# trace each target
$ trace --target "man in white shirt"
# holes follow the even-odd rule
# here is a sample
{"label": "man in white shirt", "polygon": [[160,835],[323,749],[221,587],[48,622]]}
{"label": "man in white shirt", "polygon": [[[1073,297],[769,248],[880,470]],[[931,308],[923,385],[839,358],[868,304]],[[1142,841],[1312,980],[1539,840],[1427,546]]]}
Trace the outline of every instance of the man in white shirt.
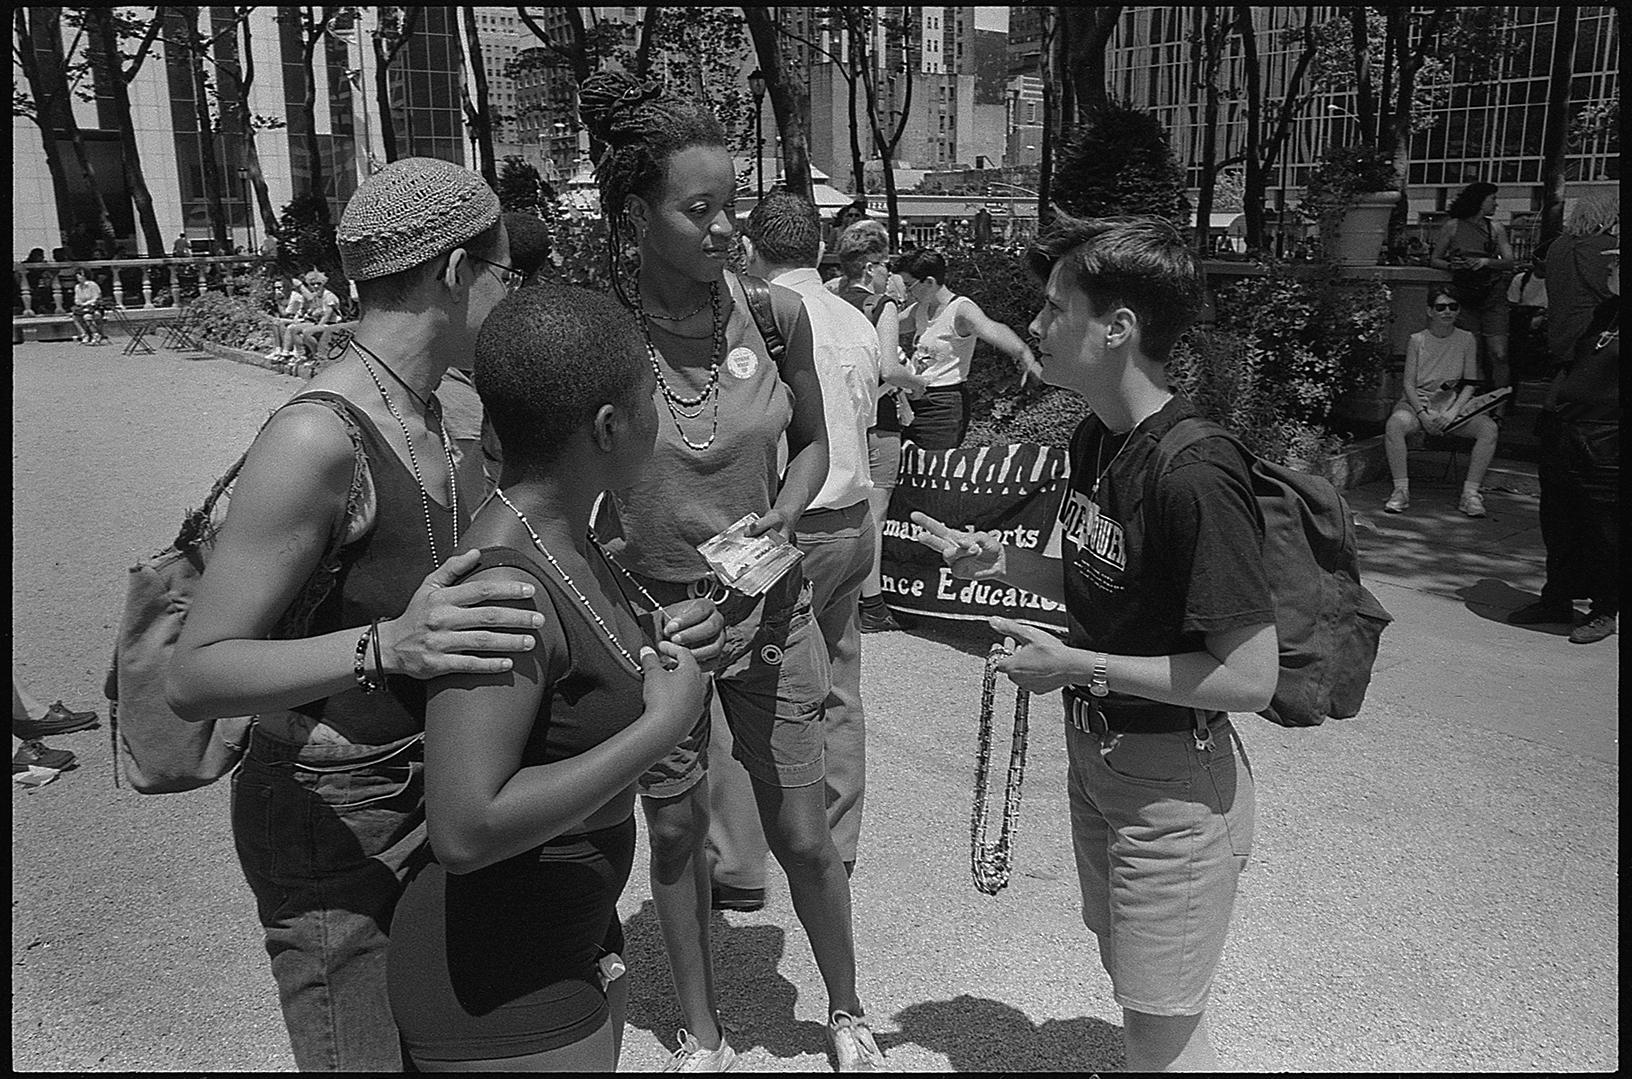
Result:
{"label": "man in white shirt", "polygon": [[[802,295],[809,319],[828,435],[829,469],[827,479],[796,528],[796,542],[804,553],[803,570],[813,589],[812,607],[827,646],[832,678],[824,719],[828,821],[847,871],[854,870],[864,791],[864,722],[860,691],[859,590],[870,572],[875,528],[867,497],[872,488],[866,434],[874,421],[881,363],[877,332],[863,313],[825,289],[817,270],[823,251],[821,219],[813,205],[796,195],[782,191],[770,193],[757,204],[742,228],[749,272]],[[719,812],[713,812],[709,841],[715,853],[716,906],[750,910],[763,900],[766,852],[745,771],[723,767],[711,779],[711,799]]]}

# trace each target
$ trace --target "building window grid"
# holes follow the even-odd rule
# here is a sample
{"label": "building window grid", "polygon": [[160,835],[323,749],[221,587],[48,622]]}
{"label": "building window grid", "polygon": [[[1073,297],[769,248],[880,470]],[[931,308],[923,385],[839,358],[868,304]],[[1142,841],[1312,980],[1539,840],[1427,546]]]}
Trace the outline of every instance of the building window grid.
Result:
{"label": "building window grid", "polygon": [[[1463,100],[1444,111],[1438,123],[1413,135],[1409,182],[1416,184],[1461,184],[1483,173],[1499,183],[1537,184],[1540,180],[1540,146],[1550,46],[1552,19],[1518,20],[1514,28],[1521,38],[1533,37],[1528,68],[1520,55],[1510,65],[1517,71],[1540,72],[1528,75],[1505,74],[1488,82],[1457,84],[1453,65],[1452,86]],[[1154,11],[1135,9],[1120,24],[1110,45],[1113,86],[1120,84],[1125,98],[1167,120],[1175,146],[1189,148],[1192,162],[1200,157],[1202,96],[1198,86],[1184,101],[1189,63],[1175,45],[1163,50]],[[1612,15],[1604,9],[1579,15],[1576,86],[1572,88],[1572,101],[1606,100],[1613,74],[1615,43],[1604,29]],[[1302,187],[1318,150],[1344,132],[1320,111],[1327,103],[1338,105],[1333,95],[1322,95],[1307,114],[1294,124],[1286,172],[1288,187]],[[1601,177],[1607,164],[1606,137],[1592,145],[1572,149],[1568,156],[1572,177]],[[1226,101],[1220,123],[1218,157],[1230,157],[1244,135],[1245,115]],[[1266,86],[1277,86],[1291,63],[1291,49],[1283,47],[1260,53],[1268,68]],[[1138,68],[1149,67],[1147,96],[1135,92]],[[1238,76],[1241,59],[1233,47],[1226,61]],[[1271,33],[1287,18],[1271,12]],[[1584,53],[1583,38],[1592,43]],[[1453,133],[1462,136],[1451,146]]]}

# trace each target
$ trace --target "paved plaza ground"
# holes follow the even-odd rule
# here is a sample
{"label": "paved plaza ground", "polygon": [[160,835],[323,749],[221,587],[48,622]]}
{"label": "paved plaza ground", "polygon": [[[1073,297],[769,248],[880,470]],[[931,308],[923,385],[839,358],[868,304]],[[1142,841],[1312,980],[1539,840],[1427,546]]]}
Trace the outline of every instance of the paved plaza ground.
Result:
{"label": "paved plaza ground", "polygon": [[[1221,1058],[1245,1070],[1486,1071],[1612,1070],[1618,1067],[1618,636],[1596,646],[1571,646],[1559,630],[1508,627],[1502,617],[1540,589],[1541,558],[1534,476],[1515,464],[1492,473],[1483,521],[1454,513],[1455,484],[1414,478],[1412,515],[1384,517],[1385,482],[1352,491],[1370,584],[1394,616],[1363,716],[1303,732],[1238,718],[1259,785],[1257,838],[1209,1012]],[[104,728],[50,740],[79,754],[81,768],[34,792],[13,785],[12,1059],[15,1070],[290,1070],[292,1064],[249,893],[239,875],[227,827],[227,785],[164,798],[114,790],[101,687],[130,563],[162,546],[271,409],[300,388],[292,378],[224,361],[54,343],[13,348],[13,659],[39,696],[104,712]],[[968,832],[976,707],[987,632],[941,630],[865,637],[864,697],[870,726],[867,816],[854,890],[863,1000],[895,1067],[905,1071],[1089,1071],[1121,1068],[1120,1015],[1080,914],[1065,811],[1063,749],[1055,702],[1036,701],[1014,883],[994,899],[969,883]],[[822,985],[780,878],[763,912],[718,917],[715,946],[724,1020],[747,1069],[824,1071]],[[633,991],[623,1068],[658,1070],[679,1024],[645,876],[644,829],[634,875],[622,902]]]}

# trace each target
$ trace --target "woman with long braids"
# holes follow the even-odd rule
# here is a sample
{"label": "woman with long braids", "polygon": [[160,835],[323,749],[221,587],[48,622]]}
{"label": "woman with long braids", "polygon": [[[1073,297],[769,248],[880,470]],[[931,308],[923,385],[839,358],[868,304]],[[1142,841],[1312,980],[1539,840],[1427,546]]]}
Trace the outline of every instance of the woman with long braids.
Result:
{"label": "woman with long braids", "polygon": [[[621,73],[601,73],[579,90],[582,119],[607,148],[597,167],[602,207],[612,231],[609,253],[615,290],[638,318],[655,378],[659,433],[652,459],[641,478],[612,499],[622,536],[621,562],[659,603],[710,594],[726,621],[726,645],[711,678],[734,738],[734,755],[748,771],[769,847],[789,877],[790,893],[828,991],[829,1036],[841,1070],[876,1070],[883,1062],[858,998],[848,879],[826,820],[822,718],[828,682],[824,644],[810,610],[810,589],[796,565],[758,598],[732,591],[715,579],[696,547],[748,515],[751,534],[791,539],[792,528],[822,486],[828,465],[821,392],[814,366],[810,329],[798,294],[725,271],[736,236],[734,171],[722,130],[708,109]],[[710,709],[703,707],[690,732],[640,783],[652,848],[651,882],[684,1022],[672,1070],[726,1070],[735,1059],[717,1015],[709,936],[711,881],[703,843],[709,824],[706,767]],[[618,264],[628,242],[638,249],[639,268],[628,280]],[[778,481],[778,442],[786,434],[787,470]],[[765,334],[782,339],[779,356]],[[761,295],[756,313],[748,289]]]}

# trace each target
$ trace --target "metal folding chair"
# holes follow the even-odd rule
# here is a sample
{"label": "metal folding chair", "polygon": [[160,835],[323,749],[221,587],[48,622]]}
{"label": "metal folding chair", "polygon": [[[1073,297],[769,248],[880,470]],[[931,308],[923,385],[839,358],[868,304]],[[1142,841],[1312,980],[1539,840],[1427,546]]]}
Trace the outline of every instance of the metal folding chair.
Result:
{"label": "metal folding chair", "polygon": [[128,356],[139,354],[152,355],[156,350],[144,340],[152,324],[132,319],[119,307],[110,305],[105,308],[112,316],[117,326],[127,334],[127,341],[120,354]]}

